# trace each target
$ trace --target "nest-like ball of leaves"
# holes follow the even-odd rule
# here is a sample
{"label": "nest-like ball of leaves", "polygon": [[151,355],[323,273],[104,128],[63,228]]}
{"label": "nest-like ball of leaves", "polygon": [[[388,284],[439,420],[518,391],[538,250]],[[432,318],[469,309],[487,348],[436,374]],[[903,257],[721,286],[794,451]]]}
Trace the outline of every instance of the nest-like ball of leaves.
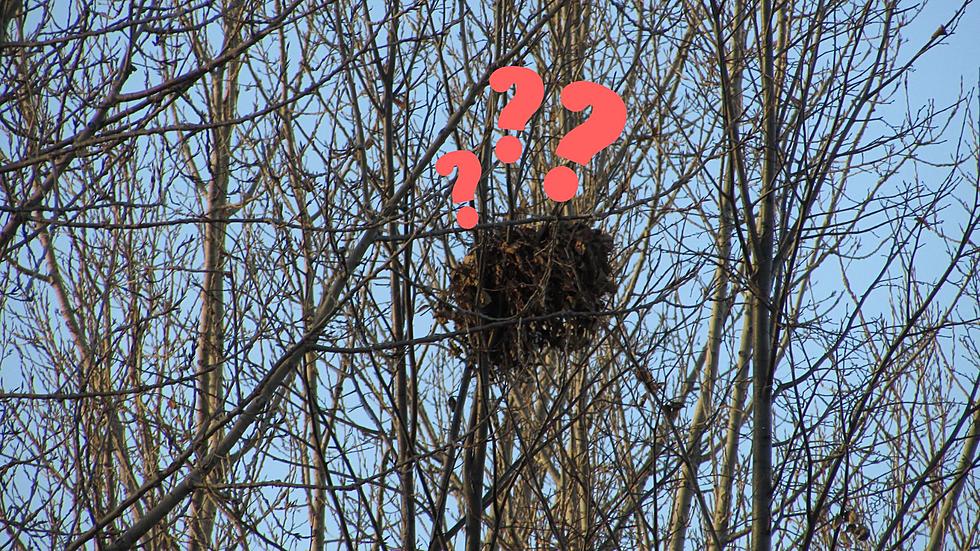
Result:
{"label": "nest-like ball of leaves", "polygon": [[603,318],[598,313],[606,309],[610,298],[616,290],[610,262],[614,242],[611,236],[582,222],[560,221],[534,225],[502,226],[486,231],[452,272],[447,304],[436,311],[436,318],[443,323],[452,319],[458,329],[469,330],[497,322],[504,323],[469,333],[468,346],[461,352],[474,360],[481,349],[485,351],[495,377],[527,375],[536,351],[551,349],[578,350],[590,343]]}

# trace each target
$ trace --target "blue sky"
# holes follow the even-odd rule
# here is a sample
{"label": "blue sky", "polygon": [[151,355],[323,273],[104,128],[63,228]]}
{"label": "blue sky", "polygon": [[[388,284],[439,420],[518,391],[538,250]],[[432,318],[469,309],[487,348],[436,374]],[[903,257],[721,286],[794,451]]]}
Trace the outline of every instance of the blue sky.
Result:
{"label": "blue sky", "polygon": [[[980,75],[980,12],[976,6],[972,6],[954,33],[944,39],[945,44],[926,54],[911,72],[908,81],[908,103],[912,112],[922,105],[934,101],[938,109],[947,106],[959,95],[961,86],[968,89],[975,86]],[[906,35],[910,42],[902,48],[906,56],[912,55],[950,15],[951,5],[946,2],[932,2]],[[22,372],[5,365],[3,383],[7,389],[18,387],[16,377]],[[907,108],[900,100],[890,107],[883,108],[883,114],[890,116],[900,116]],[[449,224],[454,223],[452,212],[447,211],[445,219]],[[482,100],[488,101],[492,95],[488,89]],[[446,144],[445,151],[456,148],[451,144]],[[942,147],[954,148],[957,144],[950,143]],[[921,177],[930,171],[924,168]],[[913,174],[904,174],[901,176],[911,178]],[[971,107],[976,114],[976,102]],[[946,221],[955,224],[955,220]],[[8,376],[13,373],[13,380]]]}

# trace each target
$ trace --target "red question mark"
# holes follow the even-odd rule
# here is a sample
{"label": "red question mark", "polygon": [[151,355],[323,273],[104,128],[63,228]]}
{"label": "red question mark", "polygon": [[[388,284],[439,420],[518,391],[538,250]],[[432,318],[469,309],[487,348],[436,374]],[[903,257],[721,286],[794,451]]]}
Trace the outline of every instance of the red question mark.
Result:
{"label": "red question mark", "polygon": [[[470,151],[464,150],[458,150],[443,155],[436,161],[436,171],[443,176],[449,176],[454,169],[458,169],[457,176],[452,189],[452,198],[455,203],[470,201],[474,200],[476,187],[482,172],[482,166],[476,155]],[[459,224],[465,229],[469,229],[475,226],[478,220],[478,213],[473,207],[465,206],[457,212],[456,217]]]}
{"label": "red question mark", "polygon": [[[625,126],[627,111],[624,103],[618,94],[602,85],[588,81],[576,81],[565,86],[561,93],[561,102],[564,107],[574,112],[580,112],[591,105],[592,111],[587,120],[572,130],[561,139],[556,150],[558,156],[582,165],[588,164],[597,153],[614,142],[621,134]],[[559,166],[552,169],[546,174],[543,185],[546,195],[554,201],[563,202],[572,198],[576,194],[579,184],[578,177],[572,169],[564,166]]]}
{"label": "red question mark", "polygon": [[[514,96],[501,111],[498,121],[498,128],[519,131],[524,130],[528,121],[541,105],[544,95],[544,87],[540,76],[534,71],[526,67],[514,66],[507,66],[495,70],[490,77],[490,85],[493,90],[502,93],[516,85]],[[522,146],[519,140],[513,136],[503,136],[496,143],[495,150],[496,156],[504,163],[512,163],[519,159],[522,151]]]}

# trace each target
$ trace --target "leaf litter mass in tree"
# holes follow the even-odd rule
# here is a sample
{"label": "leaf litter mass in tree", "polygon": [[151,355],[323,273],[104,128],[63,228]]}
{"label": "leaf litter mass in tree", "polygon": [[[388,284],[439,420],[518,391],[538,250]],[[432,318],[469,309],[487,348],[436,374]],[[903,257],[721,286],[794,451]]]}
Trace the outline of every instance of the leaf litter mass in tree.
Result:
{"label": "leaf litter mass in tree", "polygon": [[[442,324],[451,319],[459,330],[471,330],[501,321],[506,323],[488,328],[483,339],[479,330],[469,333],[463,353],[473,358],[484,348],[495,378],[525,378],[532,366],[536,351],[547,349],[582,349],[603,320],[601,314],[617,287],[610,262],[614,242],[611,236],[582,222],[561,221],[515,226],[501,226],[488,231],[452,271],[447,299],[435,314]],[[480,259],[484,263],[481,277]]]}

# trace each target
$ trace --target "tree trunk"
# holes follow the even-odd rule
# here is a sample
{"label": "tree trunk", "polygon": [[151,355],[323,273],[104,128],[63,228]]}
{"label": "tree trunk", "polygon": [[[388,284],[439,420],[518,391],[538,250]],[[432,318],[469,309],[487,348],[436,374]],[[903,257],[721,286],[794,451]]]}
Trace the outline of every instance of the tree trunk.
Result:
{"label": "tree trunk", "polygon": [[952,516],[960,496],[975,464],[975,458],[980,440],[980,405],[973,404],[975,409],[971,423],[971,429],[966,437],[966,441],[955,471],[955,477],[936,520],[933,524],[927,551],[943,551],[945,539],[951,525]]}
{"label": "tree trunk", "polygon": [[[209,163],[211,177],[207,187],[207,206],[208,220],[204,225],[203,240],[204,258],[199,335],[197,346],[196,410],[197,434],[207,436],[195,453],[199,461],[203,461],[223,438],[223,428],[211,426],[223,414],[225,354],[225,246],[228,211],[227,195],[230,177],[231,137],[233,126],[218,124],[211,129],[212,141]],[[217,511],[217,500],[208,485],[224,478],[224,465],[222,461],[192,494],[190,513],[191,537],[188,548],[193,550],[213,548],[212,540]],[[212,120],[217,123],[232,120],[235,116],[238,97],[238,71],[241,63],[235,61],[216,70],[211,83]],[[224,23],[225,49],[235,48],[240,41],[241,21],[239,17],[244,8],[229,9]]]}
{"label": "tree trunk", "polygon": [[774,80],[775,70],[773,35],[774,24],[772,0],[762,0],[760,10],[760,27],[763,33],[762,54],[762,72],[764,155],[757,227],[753,250],[751,282],[753,295],[753,397],[752,480],[752,547],[754,551],[770,551],[772,533],[770,503],[772,495],[772,378],[773,374],[771,294],[773,265],[775,184],[778,155],[777,103],[778,99]]}

